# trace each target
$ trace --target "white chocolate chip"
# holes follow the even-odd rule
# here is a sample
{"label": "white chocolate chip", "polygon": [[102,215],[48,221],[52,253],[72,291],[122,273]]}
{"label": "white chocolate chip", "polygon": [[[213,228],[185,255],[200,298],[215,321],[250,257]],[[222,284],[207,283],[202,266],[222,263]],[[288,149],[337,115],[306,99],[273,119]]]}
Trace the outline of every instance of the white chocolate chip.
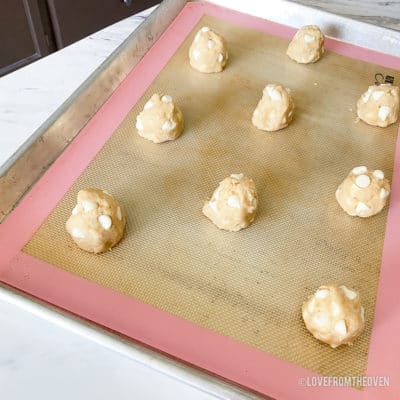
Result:
{"label": "white chocolate chip", "polygon": [[152,108],[154,104],[150,99],[149,102],[148,100],[144,106],[145,111],[146,110]]}
{"label": "white chocolate chip", "polygon": [[311,35],[307,34],[304,36],[304,40],[306,43],[310,43],[314,41],[315,39],[315,37]]}
{"label": "white chocolate chip", "polygon": [[358,175],[363,174],[367,172],[367,167],[365,166],[361,166],[353,168],[352,173],[355,173],[353,174]]}
{"label": "white chocolate chip", "polygon": [[329,290],[325,289],[320,289],[315,293],[315,297],[319,299],[323,299],[327,297],[328,297],[329,293]]}
{"label": "white chocolate chip", "polygon": [[277,90],[272,86],[267,86],[266,89],[268,94],[272,100],[276,101],[280,101],[282,99],[281,95],[278,90]]}
{"label": "white chocolate chip", "polygon": [[362,305],[360,309],[360,313],[362,321],[363,322],[365,322],[365,310],[363,306]]}
{"label": "white chocolate chip", "polygon": [[321,312],[318,312],[313,318],[314,323],[319,326],[322,327],[328,325],[329,321],[328,317],[325,313]]}
{"label": "white chocolate chip", "polygon": [[143,128],[143,124],[140,118],[138,116],[136,123],[136,127],[139,131],[143,130],[144,126]]}
{"label": "white chocolate chip", "polygon": [[259,114],[259,111],[257,107],[254,111],[253,115],[256,116]]}
{"label": "white chocolate chip", "polygon": [[388,191],[383,188],[380,191],[380,198],[382,199],[386,199],[384,198],[388,197],[389,193],[389,191]]}
{"label": "white chocolate chip", "polygon": [[168,95],[163,95],[161,99],[162,102],[167,103],[172,102],[172,97]]}
{"label": "white chocolate chip", "polygon": [[206,26],[202,27],[201,30],[202,32],[206,32],[210,31],[210,28]]}
{"label": "white chocolate chip", "polygon": [[72,236],[76,238],[85,238],[85,234],[78,228],[73,228],[72,232]]}
{"label": "white chocolate chip", "polygon": [[357,177],[355,181],[356,185],[361,188],[366,188],[370,186],[371,181],[368,175],[363,175],[365,174],[357,176]]}
{"label": "white chocolate chip", "polygon": [[342,319],[335,323],[334,329],[338,334],[343,335],[343,336],[347,334],[347,329],[345,320]]}
{"label": "white chocolate chip", "polygon": [[167,120],[162,126],[162,129],[168,131],[172,130],[177,126],[176,122],[171,120]]}
{"label": "white chocolate chip", "polygon": [[240,180],[244,177],[243,173],[238,173],[240,174],[231,174],[230,176],[235,179]]}
{"label": "white chocolate chip", "polygon": [[257,198],[255,198],[252,200],[252,204],[254,208],[257,208],[257,204],[258,204]]}
{"label": "white chocolate chip", "polygon": [[73,208],[72,213],[72,215],[77,215],[78,213],[79,205],[77,205]]}
{"label": "white chocolate chip", "polygon": [[200,51],[198,50],[193,50],[192,53],[193,58],[196,60],[198,60],[200,57]]}
{"label": "white chocolate chip", "polygon": [[218,62],[221,63],[222,63],[222,62],[224,58],[222,53],[219,53],[218,58]]}
{"label": "white chocolate chip", "polygon": [[354,300],[357,296],[357,293],[354,291],[348,288],[344,285],[343,284],[340,288],[348,299],[350,300]]}
{"label": "white chocolate chip", "polygon": [[213,49],[215,46],[216,45],[214,41],[212,40],[208,40],[207,45],[209,49]]}
{"label": "white chocolate chip", "polygon": [[90,201],[82,201],[83,209],[84,207],[84,212],[89,212],[96,209],[98,207],[97,203]]}
{"label": "white chocolate chip", "polygon": [[372,94],[373,99],[377,101],[378,100],[384,95],[384,92],[382,91],[374,91]]}
{"label": "white chocolate chip", "polygon": [[230,195],[228,199],[228,206],[235,208],[240,208],[240,201],[239,197],[235,195]]}
{"label": "white chocolate chip", "polygon": [[387,118],[391,111],[390,107],[386,106],[382,106],[379,108],[378,115],[379,119],[383,121],[385,121]]}
{"label": "white chocolate chip", "polygon": [[118,220],[120,220],[121,222],[122,218],[122,214],[121,209],[118,205],[116,213],[117,215]]}
{"label": "white chocolate chip", "polygon": [[381,180],[385,179],[384,178],[384,174],[383,171],[379,170],[375,170],[373,171],[373,175],[376,179]]}
{"label": "white chocolate chip", "polygon": [[365,203],[361,202],[360,201],[357,205],[356,209],[356,213],[359,214],[363,212],[369,211],[370,209]]}
{"label": "white chocolate chip", "polygon": [[110,217],[107,215],[100,215],[98,218],[98,220],[100,224],[105,230],[109,230],[110,229],[112,225],[112,221]]}

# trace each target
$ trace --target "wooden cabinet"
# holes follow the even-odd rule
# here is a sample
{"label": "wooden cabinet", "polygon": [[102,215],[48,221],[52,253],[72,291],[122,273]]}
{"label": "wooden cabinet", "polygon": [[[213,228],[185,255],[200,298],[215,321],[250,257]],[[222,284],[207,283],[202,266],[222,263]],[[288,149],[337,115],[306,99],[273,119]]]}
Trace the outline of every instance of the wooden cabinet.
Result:
{"label": "wooden cabinet", "polygon": [[3,75],[29,63],[45,55],[49,54],[51,46],[46,38],[37,0],[1,0],[0,11],[0,75]]}
{"label": "wooden cabinet", "polygon": [[64,47],[80,39],[109,25],[160,2],[155,0],[143,0],[139,1],[135,0],[71,0],[47,0],[50,15],[54,31],[56,43],[58,48]]}
{"label": "wooden cabinet", "polygon": [[92,33],[160,2],[160,0],[0,0],[0,76],[12,71],[83,38]]}

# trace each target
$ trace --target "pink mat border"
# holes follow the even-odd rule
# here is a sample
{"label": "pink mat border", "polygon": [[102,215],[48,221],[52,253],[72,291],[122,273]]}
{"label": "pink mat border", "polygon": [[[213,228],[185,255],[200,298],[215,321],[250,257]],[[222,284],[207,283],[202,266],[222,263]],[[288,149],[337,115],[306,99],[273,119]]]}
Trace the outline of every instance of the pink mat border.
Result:
{"label": "pink mat border", "polygon": [[[83,130],[0,227],[0,281],[98,324],[123,334],[147,345],[258,392],[278,399],[331,400],[340,396],[344,399],[398,399],[400,392],[400,308],[398,304],[398,288],[400,280],[400,272],[397,248],[400,242],[400,136],[397,141],[391,200],[389,209],[375,316],[368,360],[367,375],[390,376],[390,388],[367,388],[362,391],[352,389],[323,387],[315,388],[304,388],[298,384],[299,378],[318,376],[312,372],[267,354],[106,288],[97,285],[22,253],[22,248],[90,162],[177,49],[193,27],[204,14],[213,16],[254,29],[287,38],[293,37],[295,30],[289,27],[222,8],[209,3],[188,3],[172,24]],[[326,48],[340,54],[395,69],[399,69],[400,59],[332,39],[327,39]]]}

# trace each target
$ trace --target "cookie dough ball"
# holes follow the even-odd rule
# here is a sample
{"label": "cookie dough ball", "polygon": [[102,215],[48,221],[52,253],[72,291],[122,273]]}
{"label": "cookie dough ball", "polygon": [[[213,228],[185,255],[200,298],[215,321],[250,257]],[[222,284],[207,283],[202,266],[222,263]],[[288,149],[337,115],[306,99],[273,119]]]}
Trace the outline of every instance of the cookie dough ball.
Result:
{"label": "cookie dough ball", "polygon": [[253,221],[255,217],[257,206],[257,195],[255,185],[252,179],[246,177],[242,174],[232,174],[221,182],[209,201],[206,201],[203,207],[203,212],[218,228],[230,231],[238,231],[249,226]]}
{"label": "cookie dough ball", "polygon": [[176,139],[180,136],[183,130],[183,116],[180,110],[173,102],[171,96],[167,95],[162,95],[155,93],[145,105],[143,111],[137,116],[136,125],[139,135],[146,139],[153,141],[155,143],[159,143]]}
{"label": "cookie dough ball", "polygon": [[316,62],[320,59],[324,52],[324,35],[321,31],[319,27],[315,25],[308,25],[302,27],[295,35],[288,47],[287,51],[287,55],[293,60],[299,63],[307,64]]}
{"label": "cookie dough ball", "polygon": [[120,204],[104,191],[97,189],[85,189],[78,192],[76,205],[72,211],[70,218],[66,221],[66,229],[76,244],[83,250],[94,253],[101,253],[115,246],[122,238],[126,221],[124,211]]}
{"label": "cookie dough ball", "polygon": [[294,105],[291,95],[289,94],[289,90],[278,84],[268,84],[263,91],[263,95],[256,108],[253,113],[252,122],[258,129],[268,131],[274,131],[279,130],[287,126],[292,120]]}
{"label": "cookie dough ball", "polygon": [[369,217],[379,213],[385,207],[390,191],[390,186],[389,182],[385,177],[383,171],[379,170],[369,171],[366,166],[360,166],[354,168],[338,188],[336,192],[336,198],[340,206],[351,216],[365,217]]}
{"label": "cookie dough ball", "polygon": [[343,344],[352,345],[354,341],[362,332],[364,328],[364,309],[360,303],[359,294],[355,291],[345,286],[329,285],[319,287],[317,291],[304,302],[302,308],[302,315],[306,327],[316,339],[328,344],[333,348],[335,348]]}
{"label": "cookie dough ball", "polygon": [[385,127],[397,121],[399,114],[399,110],[400,92],[399,87],[388,84],[382,84],[380,85],[376,85],[370,86],[366,92],[361,96],[357,103],[357,114],[359,118],[368,124],[381,127]]}
{"label": "cookie dough ball", "polygon": [[225,39],[217,33],[212,30],[208,27],[204,26],[197,33],[190,48],[189,53],[190,65],[195,69],[203,73],[212,73],[221,72],[224,68],[228,59],[228,54]]}

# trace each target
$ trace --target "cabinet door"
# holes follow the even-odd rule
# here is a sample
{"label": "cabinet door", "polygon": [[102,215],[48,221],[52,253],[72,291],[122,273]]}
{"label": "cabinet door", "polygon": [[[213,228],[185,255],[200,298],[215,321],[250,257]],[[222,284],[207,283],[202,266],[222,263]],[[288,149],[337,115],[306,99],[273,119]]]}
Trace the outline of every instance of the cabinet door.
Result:
{"label": "cabinet door", "polygon": [[0,15],[0,76],[27,64],[49,53],[49,51],[41,21],[37,0],[1,0]]}
{"label": "cabinet door", "polygon": [[160,2],[160,0],[47,0],[48,7],[53,26],[56,43],[58,48],[64,47],[88,35],[120,20],[147,8]]}

